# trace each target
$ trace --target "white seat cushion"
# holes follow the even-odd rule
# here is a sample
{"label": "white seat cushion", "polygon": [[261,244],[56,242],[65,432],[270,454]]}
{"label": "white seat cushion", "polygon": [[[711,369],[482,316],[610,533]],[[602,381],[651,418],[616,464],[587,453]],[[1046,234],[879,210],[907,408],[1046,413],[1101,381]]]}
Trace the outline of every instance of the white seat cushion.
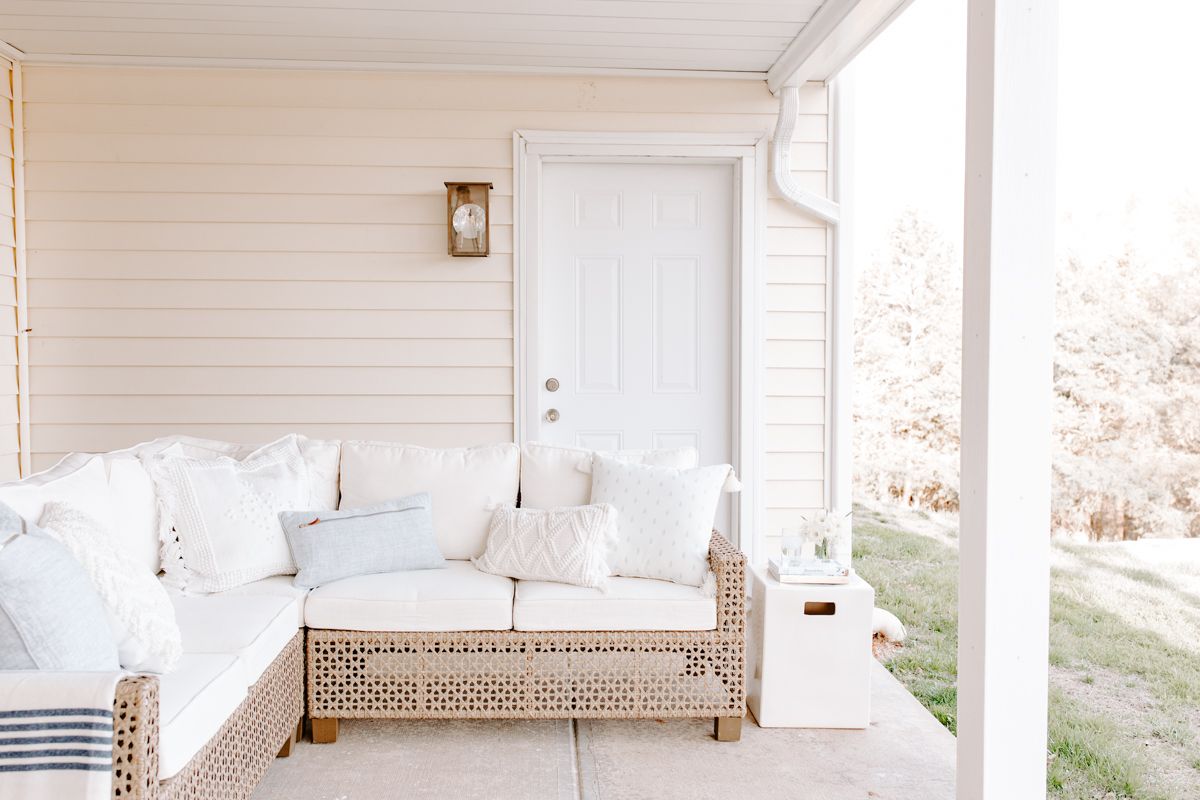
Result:
{"label": "white seat cushion", "polygon": [[186,653],[176,670],[160,678],[159,780],[165,780],[178,774],[220,728],[246,697],[247,685],[244,679],[245,670],[236,656],[226,654]]}
{"label": "white seat cushion", "polygon": [[298,616],[297,627],[304,627],[304,605],[310,590],[307,588],[295,586],[293,576],[287,575],[279,575],[266,578],[236,587],[220,594],[225,596],[244,595],[262,595],[289,598],[297,601],[296,608]]}
{"label": "white seat cushion", "polygon": [[716,626],[716,599],[708,596],[701,588],[652,579],[616,577],[609,579],[606,591],[560,583],[521,580],[517,582],[513,614],[515,630],[527,631],[715,630]]}
{"label": "white seat cushion", "polygon": [[311,592],[305,606],[306,625],[311,628],[368,631],[442,631],[507,630],[512,628],[513,581],[509,578],[480,572],[468,561],[449,561],[447,569],[422,570],[376,574],[352,577],[321,586]]}
{"label": "white seat cushion", "polygon": [[254,684],[297,633],[299,599],[266,595],[220,595],[202,596],[176,596],[172,598],[176,616],[182,634],[184,653],[215,653],[235,655],[241,660],[247,686]]}

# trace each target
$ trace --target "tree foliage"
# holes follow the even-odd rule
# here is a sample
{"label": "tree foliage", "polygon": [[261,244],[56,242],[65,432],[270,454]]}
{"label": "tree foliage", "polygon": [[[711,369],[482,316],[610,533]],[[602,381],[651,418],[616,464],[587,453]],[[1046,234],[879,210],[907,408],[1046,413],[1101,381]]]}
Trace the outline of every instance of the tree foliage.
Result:
{"label": "tree foliage", "polygon": [[909,211],[898,220],[890,236],[886,258],[861,271],[857,278],[855,340],[855,447],[856,487],[870,496],[937,510],[957,510],[961,364],[961,270],[955,251],[937,229]]}
{"label": "tree foliage", "polygon": [[[1064,255],[1057,267],[1056,342],[1054,370],[1053,519],[1055,531],[1097,539],[1200,536],[1200,246],[1200,206],[1182,204],[1176,250],[1166,263],[1149,263],[1132,248],[1108,258]],[[873,497],[929,509],[958,509],[961,325],[961,261],[941,232],[909,211],[895,225],[886,254],[861,270],[857,286],[855,344],[855,449],[857,490]]]}

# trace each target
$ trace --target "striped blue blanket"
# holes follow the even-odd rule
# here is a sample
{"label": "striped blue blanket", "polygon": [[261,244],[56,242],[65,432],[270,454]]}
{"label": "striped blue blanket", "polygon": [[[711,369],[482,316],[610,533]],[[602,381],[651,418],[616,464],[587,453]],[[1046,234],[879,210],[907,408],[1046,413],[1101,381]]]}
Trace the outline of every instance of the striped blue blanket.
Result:
{"label": "striped blue blanket", "polygon": [[113,694],[121,673],[0,672],[0,798],[87,800],[110,797],[113,741]]}

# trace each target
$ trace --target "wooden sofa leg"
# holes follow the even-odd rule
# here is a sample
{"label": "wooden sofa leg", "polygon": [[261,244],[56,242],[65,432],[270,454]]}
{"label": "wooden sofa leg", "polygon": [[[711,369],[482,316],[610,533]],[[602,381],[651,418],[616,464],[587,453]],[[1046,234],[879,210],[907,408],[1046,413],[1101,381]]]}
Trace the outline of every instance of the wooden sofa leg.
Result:
{"label": "wooden sofa leg", "polygon": [[303,714],[299,719],[297,724],[296,735],[296,741],[302,741],[304,734],[304,728],[305,720]]}
{"label": "wooden sofa leg", "polygon": [[724,742],[735,742],[740,740],[742,727],[743,717],[716,717],[714,721],[714,733],[716,740]]}
{"label": "wooden sofa leg", "polygon": [[332,743],[336,742],[338,735],[338,718],[312,718],[312,742],[318,744]]}
{"label": "wooden sofa leg", "polygon": [[292,731],[284,742],[277,755],[278,758],[286,758],[290,756],[296,741],[295,731]]}

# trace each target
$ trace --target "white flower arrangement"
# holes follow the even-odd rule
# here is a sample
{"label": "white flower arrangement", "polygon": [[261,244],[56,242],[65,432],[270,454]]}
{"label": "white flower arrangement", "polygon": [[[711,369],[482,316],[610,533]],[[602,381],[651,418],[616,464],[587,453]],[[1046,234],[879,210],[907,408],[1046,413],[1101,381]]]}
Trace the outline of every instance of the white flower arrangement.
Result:
{"label": "white flower arrangement", "polygon": [[795,529],[785,531],[782,551],[783,561],[794,564],[798,562],[837,558],[840,554],[838,550],[845,539],[850,513],[842,513],[835,509],[823,509],[808,517],[804,517],[801,525]]}
{"label": "white flower arrangement", "polygon": [[836,509],[822,509],[814,514],[809,518],[804,518],[804,523],[801,528],[801,534],[804,541],[819,545],[825,542],[840,540],[844,534],[849,513],[843,514]]}

